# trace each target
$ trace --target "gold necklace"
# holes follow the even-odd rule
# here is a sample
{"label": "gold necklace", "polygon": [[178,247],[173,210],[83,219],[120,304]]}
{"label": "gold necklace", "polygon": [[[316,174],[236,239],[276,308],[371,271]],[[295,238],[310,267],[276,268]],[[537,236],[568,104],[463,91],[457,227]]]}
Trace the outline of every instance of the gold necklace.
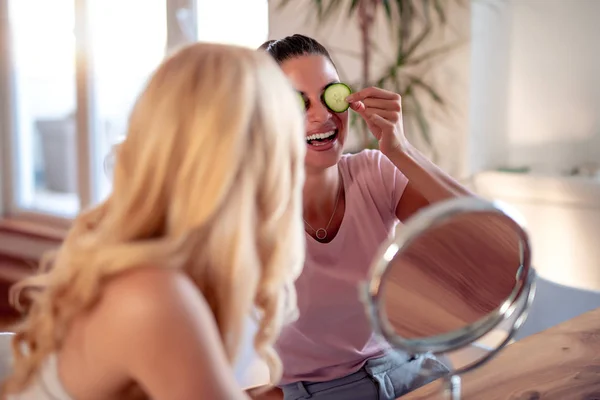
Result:
{"label": "gold necklace", "polygon": [[328,233],[327,229],[328,229],[332,221],[338,206],[339,202],[340,194],[342,190],[343,186],[343,182],[340,174],[340,184],[337,195],[333,212],[325,228],[316,229],[309,224],[303,217],[303,219],[306,225],[313,230],[317,239],[321,241],[327,238]]}

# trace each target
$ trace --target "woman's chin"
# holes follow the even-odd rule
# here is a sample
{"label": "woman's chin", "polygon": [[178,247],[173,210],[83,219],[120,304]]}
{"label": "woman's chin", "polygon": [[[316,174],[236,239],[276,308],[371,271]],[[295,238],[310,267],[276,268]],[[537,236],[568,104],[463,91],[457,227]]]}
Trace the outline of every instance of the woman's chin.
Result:
{"label": "woman's chin", "polygon": [[334,146],[329,149],[325,151],[312,151],[307,145],[307,150],[305,158],[305,164],[308,169],[326,169],[331,167],[337,164],[342,156],[343,150],[343,146]]}

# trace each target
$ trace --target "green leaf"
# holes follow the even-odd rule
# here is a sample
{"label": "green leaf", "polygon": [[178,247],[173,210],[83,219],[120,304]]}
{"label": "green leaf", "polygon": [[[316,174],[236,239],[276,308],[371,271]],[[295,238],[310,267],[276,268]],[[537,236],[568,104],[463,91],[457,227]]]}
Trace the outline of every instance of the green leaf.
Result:
{"label": "green leaf", "polygon": [[403,13],[404,9],[404,0],[396,0],[396,5],[398,12],[399,16],[400,15]]}
{"label": "green leaf", "polygon": [[455,50],[469,42],[469,39],[462,39],[450,44],[438,47],[422,54],[418,56],[414,57],[409,60],[405,61],[405,66],[413,66],[418,65],[422,63],[451,52],[451,51]]}
{"label": "green leaf", "polygon": [[410,45],[406,51],[403,55],[403,59],[409,59],[412,55],[419,47],[432,32],[432,25],[430,21],[427,21],[421,33],[417,37]]}
{"label": "green leaf", "polygon": [[376,40],[370,40],[370,45],[375,54],[377,54],[383,58],[386,62],[392,62],[390,61],[394,59],[390,57],[390,52],[391,51],[382,49],[379,45]]}
{"label": "green leaf", "polygon": [[421,31],[411,42],[411,38],[413,38],[412,29],[412,25],[417,18],[416,8],[410,0],[398,0],[398,4],[402,4],[402,10],[400,14],[400,21],[398,29],[398,42],[396,64],[401,65],[405,63],[432,32],[432,24],[429,11],[429,0],[419,0],[422,5],[425,22]]}
{"label": "green leaf", "polygon": [[382,4],[384,8],[385,14],[387,18],[391,23],[393,18],[392,14],[391,5],[389,1],[390,0],[381,0]]}
{"label": "green leaf", "polygon": [[348,10],[348,17],[351,17],[354,12],[356,11],[359,4],[361,0],[352,0],[352,1]]}
{"label": "green leaf", "polygon": [[286,7],[291,1],[292,0],[280,0],[276,8],[278,11]]}
{"label": "green leaf", "polygon": [[446,23],[446,14],[443,6],[441,2],[441,0],[434,0],[434,7],[437,13],[441,23],[444,24]]}
{"label": "green leaf", "polygon": [[323,19],[326,20],[331,17],[331,16],[336,14],[340,15],[340,9],[343,9],[345,3],[346,4],[347,4],[346,0],[329,0],[329,2],[324,10],[322,14]]}
{"label": "green leaf", "polygon": [[417,96],[412,95],[408,98],[412,101],[411,102],[414,107],[414,111],[410,115],[414,117],[419,127],[422,137],[428,146],[432,148],[433,144],[429,123],[426,118],[421,104],[417,97]]}
{"label": "green leaf", "polygon": [[410,80],[414,87],[418,87],[424,90],[434,101],[440,105],[445,105],[445,102],[441,95],[431,86],[423,81],[421,78],[414,76],[410,76]]}
{"label": "green leaf", "polygon": [[359,51],[348,49],[343,48],[331,45],[327,45],[326,47],[330,53],[333,53],[340,54],[356,58],[358,58],[362,57],[362,53]]}

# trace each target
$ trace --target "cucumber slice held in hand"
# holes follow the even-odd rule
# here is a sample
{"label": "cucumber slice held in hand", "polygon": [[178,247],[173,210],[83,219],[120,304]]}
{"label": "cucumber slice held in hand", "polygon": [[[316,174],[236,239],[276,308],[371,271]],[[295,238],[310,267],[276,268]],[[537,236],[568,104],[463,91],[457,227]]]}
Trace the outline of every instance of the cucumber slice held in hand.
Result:
{"label": "cucumber slice held in hand", "polygon": [[306,111],[306,101],[302,93],[298,92],[297,93],[301,107],[302,111]]}
{"label": "cucumber slice held in hand", "polygon": [[350,104],[345,100],[352,92],[349,86],[343,83],[332,83],[325,88],[322,95],[322,99],[325,105],[332,111],[336,113],[340,113],[345,112],[349,108]]}

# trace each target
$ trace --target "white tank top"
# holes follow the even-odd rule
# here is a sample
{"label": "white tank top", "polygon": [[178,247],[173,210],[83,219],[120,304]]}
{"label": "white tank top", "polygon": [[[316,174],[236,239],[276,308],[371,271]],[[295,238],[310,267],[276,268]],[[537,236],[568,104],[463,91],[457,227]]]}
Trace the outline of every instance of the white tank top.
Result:
{"label": "white tank top", "polygon": [[41,368],[38,376],[29,386],[25,391],[17,395],[11,395],[7,397],[7,400],[72,400],[64,388],[58,376],[57,359],[55,355],[50,355]]}
{"label": "white tank top", "polygon": [[[249,318],[246,327],[241,352],[234,370],[236,379],[241,388],[245,389],[265,385],[269,383],[269,375],[267,367],[259,358],[253,348],[253,341],[256,330],[256,325],[253,320]],[[9,396],[6,400],[73,400],[68,394],[61,382],[58,375],[57,362],[57,357],[53,353],[44,363],[40,369],[39,375],[23,393]]]}

